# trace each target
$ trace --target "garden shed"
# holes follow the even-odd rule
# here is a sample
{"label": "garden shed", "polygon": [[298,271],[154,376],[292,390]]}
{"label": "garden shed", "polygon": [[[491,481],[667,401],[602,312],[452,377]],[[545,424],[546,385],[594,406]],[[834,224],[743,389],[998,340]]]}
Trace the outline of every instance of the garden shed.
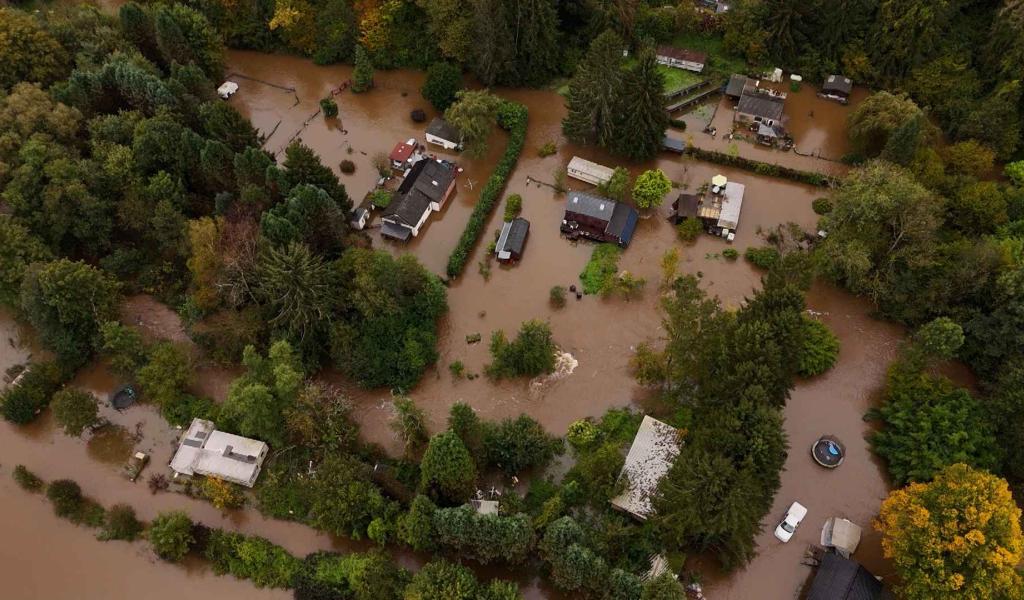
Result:
{"label": "garden shed", "polygon": [[675,428],[649,416],[645,415],[627,455],[620,477],[625,476],[628,480],[628,487],[623,493],[611,500],[612,506],[640,520],[646,520],[653,512],[651,498],[657,489],[658,483],[668,472],[679,453],[679,433]]}

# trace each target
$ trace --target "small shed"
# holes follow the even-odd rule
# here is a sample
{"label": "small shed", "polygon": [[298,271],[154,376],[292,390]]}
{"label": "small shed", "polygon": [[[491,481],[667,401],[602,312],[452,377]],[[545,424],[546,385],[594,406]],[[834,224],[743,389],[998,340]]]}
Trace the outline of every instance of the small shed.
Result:
{"label": "small shed", "polygon": [[668,46],[659,46],[656,50],[656,59],[658,63],[667,66],[699,73],[703,71],[707,60],[707,54],[702,52]]}
{"label": "small shed", "polygon": [[357,207],[352,214],[352,219],[350,223],[351,227],[355,230],[363,230],[368,222],[370,215],[370,211],[363,207]]}
{"label": "small shed", "polygon": [[567,172],[568,176],[594,185],[599,185],[607,183],[612,177],[614,173],[614,169],[587,160],[575,155],[570,161],[567,168]]}
{"label": "small shed", "polygon": [[640,520],[646,520],[653,512],[651,498],[656,491],[659,481],[667,474],[679,452],[679,433],[675,428],[649,416],[645,415],[627,455],[620,477],[627,477],[628,487],[623,493],[611,500],[612,506]]}
{"label": "small shed", "polygon": [[448,150],[461,150],[462,146],[462,137],[460,132],[454,127],[440,117],[435,117],[428,126],[425,132],[425,138],[427,142],[440,146]]}
{"label": "small shed", "polygon": [[701,196],[698,194],[681,193],[672,204],[673,213],[671,219],[673,223],[677,225],[690,218],[696,218]]}
{"label": "small shed", "polygon": [[745,185],[734,182],[728,182],[725,186],[722,194],[723,198],[721,215],[717,224],[719,228],[727,230],[735,231],[739,222],[745,190]]}
{"label": "small shed", "polygon": [[857,550],[862,534],[862,528],[847,519],[839,517],[832,517],[827,519],[822,529],[820,541],[822,546],[833,549],[842,557],[847,558]]}
{"label": "small shed", "polygon": [[667,135],[665,135],[662,142],[662,146],[664,150],[680,154],[684,153],[686,146],[684,141],[679,139],[673,138]]}
{"label": "small shed", "polygon": [[885,600],[891,597],[886,591],[880,581],[858,563],[827,551],[823,556],[805,600]]}
{"label": "small shed", "polygon": [[225,100],[229,99],[234,94],[238,91],[239,87],[237,83],[230,81],[226,81],[218,87],[217,92],[219,97]]}
{"label": "small shed", "polygon": [[530,226],[529,220],[517,217],[512,220],[504,223],[495,247],[495,251],[498,261],[504,263],[514,263],[521,260]]}
{"label": "small shed", "polygon": [[404,171],[408,165],[409,160],[416,148],[416,139],[412,138],[404,142],[398,142],[390,154],[389,157],[393,169]]}
{"label": "small shed", "polygon": [[832,74],[827,77],[822,86],[818,96],[837,101],[845,105],[849,103],[849,96],[852,91],[853,83],[849,78],[841,75]]}

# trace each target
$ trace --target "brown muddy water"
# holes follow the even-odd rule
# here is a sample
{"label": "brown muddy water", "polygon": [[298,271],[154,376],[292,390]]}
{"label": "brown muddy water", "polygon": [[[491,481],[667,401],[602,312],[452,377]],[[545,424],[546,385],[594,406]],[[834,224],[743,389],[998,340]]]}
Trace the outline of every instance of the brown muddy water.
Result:
{"label": "brown muddy water", "polygon": [[[626,365],[638,342],[658,342],[663,335],[657,306],[661,256],[672,248],[681,252],[680,270],[701,275],[705,290],[736,308],[759,284],[759,274],[744,261],[724,261],[725,241],[704,235],[692,247],[679,244],[663,208],[643,219],[619,267],[649,281],[642,297],[631,301],[585,297],[557,311],[547,304],[551,286],[575,284],[594,246],[568,243],[558,233],[565,198],[526,178],[550,182],[575,154],[613,166],[621,163],[596,149],[575,147],[561,139],[562,100],[551,91],[499,90],[499,94],[529,106],[530,122],[525,148],[505,191],[523,195],[522,215],[532,223],[523,261],[513,268],[492,263],[489,281],[478,270],[488,237],[476,248],[466,270],[449,288],[449,312],[440,325],[438,364],[409,395],[426,411],[432,430],[442,429],[450,405],[463,400],[489,420],[528,413],[560,436],[572,421],[621,406],[643,407],[648,391],[634,383]],[[791,599],[809,573],[798,561],[806,544],[815,541],[825,517],[842,514],[861,524],[868,534],[856,556],[881,574],[887,573],[868,522],[889,488],[882,471],[870,455],[864,437],[869,427],[860,417],[872,405],[903,332],[871,318],[869,305],[829,286],[815,286],[807,302],[838,335],[844,345],[837,368],[820,378],[799,383],[786,409],[786,425],[792,447],[775,506],[758,541],[759,557],[745,569],[725,577],[698,560],[711,598]],[[417,92],[424,76],[408,71],[376,73],[376,89],[362,95],[337,94],[341,118],[330,124],[317,115],[318,101],[348,78],[350,67],[317,67],[300,58],[230,51],[227,70],[241,86],[231,102],[267,136],[266,149],[278,153],[294,135],[313,148],[335,170],[346,157],[358,165],[353,176],[339,175],[356,203],[376,184],[372,157],[413,136],[421,140],[425,125],[411,122],[409,111],[418,107],[435,114]],[[175,507],[210,525],[261,535],[299,555],[318,549],[352,550],[364,546],[326,536],[301,525],[265,519],[250,509],[222,515],[208,504],[176,494],[150,495],[144,483],[132,484],[120,477],[120,457],[131,441],[154,456],[146,474],[166,469],[177,434],[148,406],[136,406],[122,413],[106,409],[103,415],[125,430],[90,453],[88,441],[64,437],[47,415],[26,429],[0,423],[0,455],[4,472],[21,462],[47,479],[74,477],[87,493],[103,503],[129,502],[146,518]],[[22,514],[36,517],[36,529],[4,523],[5,547],[24,547],[19,560],[44,564],[48,554],[37,537],[72,546],[82,539],[97,548],[75,552],[75,561],[92,576],[74,586],[62,578],[40,578],[28,589],[42,597],[110,597],[109,585],[121,577],[195,585],[233,598],[254,591],[226,580],[154,563],[142,547],[92,543],[88,534],[50,516],[44,503],[12,488],[7,475],[0,489],[0,518],[20,522]],[[694,189],[719,172],[748,186],[734,249],[762,244],[759,232],[790,221],[812,229],[817,219],[809,205],[823,190],[664,154],[649,163],[629,166],[633,174],[657,166],[679,185],[666,202],[683,189]],[[502,329],[511,334],[523,320],[547,319],[558,344],[579,362],[572,374],[538,382],[453,379],[446,366],[460,359],[470,373],[480,373],[488,360],[486,342],[469,346],[465,336]],[[505,144],[505,133],[495,132],[487,155],[478,161],[452,155],[464,169],[458,180],[458,194],[409,246],[385,243],[371,230],[375,245],[394,253],[412,252],[430,269],[440,274]],[[354,398],[364,437],[397,454],[402,448],[388,424],[393,408],[389,391],[363,390],[330,371],[323,376],[342,385]],[[188,341],[174,312],[145,296],[128,301],[122,317],[150,337]],[[837,471],[823,471],[810,460],[809,446],[822,433],[838,434],[847,446],[848,459]],[[769,529],[793,499],[809,507],[809,516],[789,545],[776,544]],[[222,400],[236,371],[199,366],[196,390]],[[72,382],[104,398],[119,382],[101,362]],[[0,348],[0,369],[24,360],[32,345],[13,340]],[[533,581],[522,581],[527,599],[560,597]],[[0,339],[19,338],[12,316],[0,313]],[[540,159],[537,149],[550,140],[559,144],[558,154]],[[500,228],[502,205],[488,221],[488,232]],[[415,567],[423,558],[399,553],[400,563]],[[25,570],[0,561],[0,576]],[[161,597],[171,584],[145,597]],[[584,189],[580,182],[569,180],[569,188]]]}

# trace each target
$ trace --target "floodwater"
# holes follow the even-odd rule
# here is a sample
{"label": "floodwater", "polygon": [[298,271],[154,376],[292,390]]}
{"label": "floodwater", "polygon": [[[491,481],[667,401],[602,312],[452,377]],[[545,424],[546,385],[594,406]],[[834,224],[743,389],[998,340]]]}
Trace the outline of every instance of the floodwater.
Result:
{"label": "floodwater", "polygon": [[[477,268],[486,258],[487,233],[474,251],[464,274],[449,285],[449,312],[439,327],[439,362],[409,394],[426,413],[432,430],[442,429],[451,404],[468,402],[483,418],[496,419],[527,413],[560,436],[572,421],[624,405],[642,408],[650,392],[634,383],[627,366],[632,350],[643,341],[657,343],[663,334],[657,305],[661,255],[674,248],[681,253],[680,271],[699,275],[706,290],[734,308],[759,285],[760,274],[743,260],[731,262],[721,258],[727,242],[704,235],[692,246],[681,245],[663,207],[644,216],[619,267],[648,281],[642,296],[631,301],[585,297],[557,311],[548,305],[550,287],[574,285],[594,246],[567,242],[558,233],[565,198],[537,181],[552,182],[574,154],[611,166],[622,164],[596,149],[575,147],[561,139],[562,101],[553,91],[499,90],[500,94],[530,107],[530,125],[525,147],[505,192],[523,195],[522,215],[532,223],[522,263],[511,268],[492,263],[489,280]],[[885,575],[869,522],[889,488],[881,469],[868,452],[862,415],[873,402],[903,332],[871,318],[869,305],[829,286],[817,286],[807,299],[844,343],[838,366],[826,376],[799,384],[785,411],[792,448],[775,506],[758,541],[760,555],[748,568],[724,578],[698,561],[711,598],[790,599],[809,573],[798,561],[827,516],[844,515],[861,524],[867,534],[856,557]],[[231,101],[266,137],[266,149],[277,153],[299,136],[337,172],[341,159],[356,162],[356,173],[340,177],[357,204],[377,182],[372,157],[411,137],[421,138],[426,124],[415,124],[408,115],[416,107],[435,114],[418,93],[423,75],[405,70],[376,74],[376,89],[359,96],[345,90],[336,95],[341,117],[332,123],[315,114],[320,100],[349,77],[349,66],[319,67],[299,58],[230,51],[227,70],[241,87]],[[318,549],[353,550],[366,546],[332,538],[297,524],[265,519],[251,509],[222,514],[207,503],[174,494],[151,495],[142,480],[134,485],[121,477],[119,459],[131,441],[153,458],[142,478],[165,469],[177,435],[151,407],[142,405],[121,413],[105,408],[102,415],[124,430],[96,452],[87,440],[64,437],[47,414],[26,428],[0,424],[0,450],[4,471],[21,462],[47,479],[74,477],[86,493],[106,505],[128,501],[147,519],[166,509],[182,509],[207,524],[261,535],[299,555]],[[93,577],[74,586],[61,577],[35,581],[31,591],[43,597],[111,597],[110,582],[129,577],[125,588],[166,577],[176,596],[191,584],[235,598],[254,591],[229,580],[154,563],[143,547],[92,543],[88,534],[48,515],[46,504],[12,488],[6,475],[0,487],[0,520],[36,514],[37,528],[4,526],[6,547],[23,547],[19,559],[44,564],[50,556],[37,540],[83,540],[101,548],[75,552],[75,561]],[[823,190],[662,153],[654,162],[630,166],[632,174],[659,167],[678,185],[665,202],[683,190],[696,188],[719,172],[747,187],[734,249],[762,244],[759,232],[790,221],[810,230],[817,220],[809,205]],[[470,373],[480,374],[489,359],[485,340],[498,328],[511,334],[527,319],[547,319],[559,346],[579,362],[572,374],[533,385],[526,381],[454,380],[446,367],[459,359]],[[394,253],[413,252],[429,269],[440,274],[504,146],[506,133],[494,132],[487,155],[476,161],[453,155],[461,167],[457,194],[409,246],[384,242],[371,230],[375,246]],[[353,396],[364,437],[397,454],[402,447],[388,424],[393,408],[389,391],[361,389],[333,372],[321,375],[340,384]],[[189,343],[175,313],[147,296],[137,296],[127,302],[121,317],[150,337]],[[808,447],[822,432],[838,435],[847,446],[848,459],[838,470],[825,472],[810,460]],[[783,546],[772,541],[773,520],[796,498],[811,510],[794,540]],[[0,339],[13,338],[0,349],[0,369],[25,360],[33,344],[21,342],[11,315],[0,313]],[[196,391],[221,400],[237,372],[198,363]],[[100,362],[71,383],[103,398],[121,382]],[[533,581],[524,582],[524,593],[530,600],[559,597]],[[556,155],[539,158],[538,149],[549,140],[559,144]],[[503,207],[498,205],[485,231],[499,229]],[[399,552],[398,561],[413,567],[423,558]],[[469,345],[465,337],[478,332],[485,342]],[[569,179],[569,188],[587,189],[582,183]]]}

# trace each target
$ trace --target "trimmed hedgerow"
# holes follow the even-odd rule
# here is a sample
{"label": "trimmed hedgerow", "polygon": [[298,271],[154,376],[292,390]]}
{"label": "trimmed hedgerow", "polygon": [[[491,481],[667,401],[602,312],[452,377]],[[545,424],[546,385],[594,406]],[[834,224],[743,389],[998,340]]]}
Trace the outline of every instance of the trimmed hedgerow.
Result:
{"label": "trimmed hedgerow", "polygon": [[498,125],[510,132],[505,152],[483,190],[479,199],[455,248],[450,255],[446,271],[449,278],[455,278],[463,272],[471,251],[481,236],[487,221],[499,199],[509,176],[516,165],[524,144],[527,127],[528,111],[525,106],[507,101],[498,109]]}
{"label": "trimmed hedgerow", "polygon": [[290,554],[284,549],[263,538],[214,529],[210,531],[210,536],[203,554],[213,565],[214,571],[219,574],[230,574],[240,579],[248,579],[260,588],[288,588],[301,567],[301,561]]}
{"label": "trimmed hedgerow", "polygon": [[741,168],[762,175],[773,176],[822,187],[829,185],[831,179],[823,174],[798,170],[790,168],[731,155],[715,151],[707,150],[688,145],[684,152],[704,161]]}

